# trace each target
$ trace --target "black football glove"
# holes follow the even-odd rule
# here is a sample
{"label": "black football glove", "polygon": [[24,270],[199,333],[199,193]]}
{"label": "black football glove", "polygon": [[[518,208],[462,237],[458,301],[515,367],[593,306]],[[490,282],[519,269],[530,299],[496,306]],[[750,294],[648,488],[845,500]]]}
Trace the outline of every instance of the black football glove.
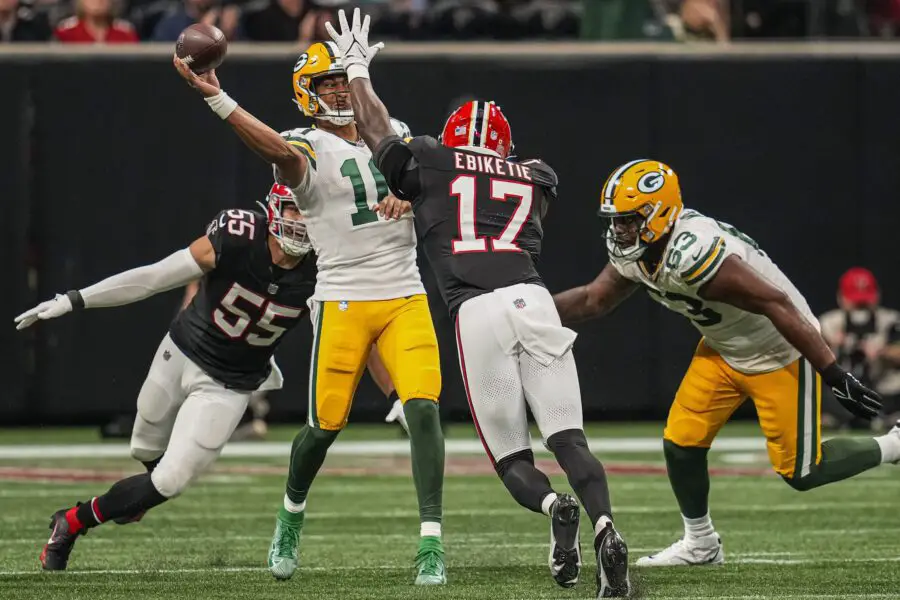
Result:
{"label": "black football glove", "polygon": [[833,362],[829,367],[823,370],[822,377],[826,384],[830,386],[835,397],[845,409],[856,416],[867,419],[871,419],[879,414],[882,408],[882,399],[879,394],[863,385],[859,380]]}

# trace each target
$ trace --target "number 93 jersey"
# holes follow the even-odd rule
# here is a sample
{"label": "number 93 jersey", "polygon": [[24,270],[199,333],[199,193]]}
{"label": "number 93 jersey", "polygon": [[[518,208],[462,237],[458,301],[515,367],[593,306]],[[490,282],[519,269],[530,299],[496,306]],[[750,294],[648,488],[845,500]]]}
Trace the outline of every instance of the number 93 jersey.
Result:
{"label": "number 93 jersey", "polygon": [[754,240],[727,224],[686,209],[676,221],[656,273],[651,274],[641,261],[626,263],[610,257],[611,264],[626,278],[644,284],[651,297],[668,308],[687,317],[703,335],[708,346],[720,354],[727,364],[743,373],[769,372],[791,364],[800,354],[776,329],[766,316],[747,312],[728,304],[706,301],[699,296],[699,289],[712,279],[728,256],[738,256],[772,284],[786,293],[800,312],[818,329],[818,322],[803,296],[775,264],[759,247]]}
{"label": "number 93 jersey", "polygon": [[372,160],[372,153],[364,143],[352,143],[329,132],[314,127],[283,132],[281,136],[306,156],[309,167],[305,180],[293,190],[317,255],[318,278],[314,299],[321,301],[370,301],[395,299],[425,293],[416,262],[416,239],[412,216],[409,212],[398,220],[387,220],[373,210],[389,193],[387,184]]}
{"label": "number 93 jersey", "polygon": [[271,369],[270,361],[284,334],[297,325],[307,311],[306,303],[312,294],[316,275],[314,257],[308,254],[294,269],[283,269],[273,264],[269,248],[266,215],[245,210],[234,209],[221,212],[207,227],[207,236],[216,252],[216,267],[201,279],[199,289],[189,306],[177,315],[170,327],[170,337],[177,347],[204,371],[227,387],[242,390],[256,390],[267,378]]}

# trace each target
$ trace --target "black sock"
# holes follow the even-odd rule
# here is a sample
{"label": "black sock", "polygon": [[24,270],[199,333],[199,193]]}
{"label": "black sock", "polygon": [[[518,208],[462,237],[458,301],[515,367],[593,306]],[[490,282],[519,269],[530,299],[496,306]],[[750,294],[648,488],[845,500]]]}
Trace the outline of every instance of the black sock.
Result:
{"label": "black sock", "polygon": [[133,517],[166,501],[166,497],[162,496],[153,484],[149,472],[121,480],[112,485],[106,493],[78,506],[75,510],[75,515],[82,527],[87,528],[95,527],[104,522],[122,517]]}
{"label": "black sock", "polygon": [[569,482],[579,499],[594,526],[602,516],[612,519],[609,489],[605,470],[599,460],[590,452],[583,431],[578,429],[572,429],[559,432],[551,436],[546,440],[548,448],[552,451],[561,467],[566,473]]}
{"label": "black sock", "polygon": [[148,461],[141,461],[145,468],[148,473],[152,473],[153,471],[158,465],[162,461],[163,455],[155,459]]}
{"label": "black sock", "polygon": [[542,502],[547,495],[554,493],[547,476],[535,467],[533,452],[529,449],[505,457],[496,463],[496,470],[508,491],[519,504],[533,512],[542,513]]}

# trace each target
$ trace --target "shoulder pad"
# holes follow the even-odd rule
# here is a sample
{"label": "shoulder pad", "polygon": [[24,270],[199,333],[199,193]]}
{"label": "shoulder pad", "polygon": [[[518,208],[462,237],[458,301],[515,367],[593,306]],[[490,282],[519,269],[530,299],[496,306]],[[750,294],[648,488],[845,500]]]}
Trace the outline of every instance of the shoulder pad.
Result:
{"label": "shoulder pad", "polygon": [[306,156],[314,168],[317,168],[317,155],[315,147],[315,143],[317,139],[313,129],[307,128],[299,128],[280,133],[281,135],[288,143],[297,148]]}
{"label": "shoulder pad", "polygon": [[434,138],[426,135],[427,136],[419,136],[408,138],[404,140],[414,152],[421,150],[428,150],[438,148],[443,146]]}
{"label": "shoulder pad", "polygon": [[678,231],[673,233],[674,237],[667,252],[667,266],[671,266],[677,273],[677,277],[690,286],[699,285],[709,280],[718,269],[724,259],[728,254],[725,237],[721,232],[715,232],[708,228],[702,227],[680,227]]}
{"label": "shoulder pad", "polygon": [[551,188],[558,186],[558,177],[554,170],[542,160],[538,159],[529,159],[518,162],[520,164],[529,167],[532,171],[533,175],[533,179],[537,184]]}

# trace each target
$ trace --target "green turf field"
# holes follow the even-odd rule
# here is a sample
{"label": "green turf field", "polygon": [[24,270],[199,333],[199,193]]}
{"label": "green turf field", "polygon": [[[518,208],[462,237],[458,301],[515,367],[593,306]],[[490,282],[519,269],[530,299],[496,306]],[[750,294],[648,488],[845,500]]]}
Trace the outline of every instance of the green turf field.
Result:
{"label": "green turf field", "polygon": [[[581,583],[573,590],[559,589],[549,577],[547,566],[547,519],[524,511],[509,497],[482,454],[449,455],[445,497],[445,534],[450,584],[437,590],[412,586],[418,524],[414,493],[406,456],[374,456],[369,452],[360,456],[332,456],[311,492],[298,576],[286,583],[273,580],[264,567],[275,511],[282,499],[284,456],[222,458],[215,470],[184,496],[153,511],[139,525],[104,525],[79,540],[66,573],[40,573],[37,558],[48,534],[47,519],[54,510],[103,492],[116,476],[137,471],[133,462],[119,457],[0,459],[0,599],[286,599],[353,598],[366,599],[423,598],[472,599],[593,598],[593,558],[587,555]],[[713,516],[725,542],[728,565],[717,568],[632,570],[644,598],[788,599],[793,598],[900,598],[896,582],[900,567],[900,528],[894,519],[900,502],[900,468],[883,467],[852,481],[800,495],[767,472],[765,454],[758,452],[715,453],[713,463],[723,474],[713,478]],[[633,559],[669,544],[679,534],[680,522],[658,452],[609,452],[600,455],[608,463],[617,523],[630,546]],[[0,445],[83,443],[98,441],[92,429],[0,432]],[[593,427],[589,436],[645,437],[659,434],[658,425]],[[391,425],[350,429],[348,439],[398,439]],[[733,436],[753,435],[756,428],[740,425],[728,431]],[[291,427],[272,432],[275,440],[289,440]],[[449,439],[470,437],[468,428],[451,430]],[[558,490],[568,490],[567,482],[557,474],[552,478]],[[591,546],[587,530],[581,531],[585,551]]]}

